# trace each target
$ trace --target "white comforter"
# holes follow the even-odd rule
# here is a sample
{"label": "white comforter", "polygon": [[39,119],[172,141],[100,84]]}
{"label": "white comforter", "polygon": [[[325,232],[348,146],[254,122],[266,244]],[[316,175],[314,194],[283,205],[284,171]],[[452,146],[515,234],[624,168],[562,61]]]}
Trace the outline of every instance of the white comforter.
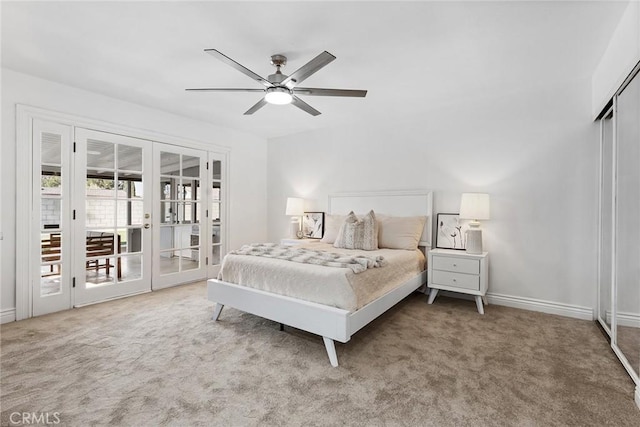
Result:
{"label": "white comforter", "polygon": [[223,261],[219,278],[224,281],[291,297],[354,311],[381,296],[424,271],[425,258],[420,250],[412,251],[388,249],[380,249],[376,251],[365,251],[334,248],[331,244],[313,243],[306,246],[311,249],[371,257],[382,256],[388,262],[384,267],[369,269],[358,274],[347,268],[338,268],[292,262],[286,260],[234,254],[228,254]]}

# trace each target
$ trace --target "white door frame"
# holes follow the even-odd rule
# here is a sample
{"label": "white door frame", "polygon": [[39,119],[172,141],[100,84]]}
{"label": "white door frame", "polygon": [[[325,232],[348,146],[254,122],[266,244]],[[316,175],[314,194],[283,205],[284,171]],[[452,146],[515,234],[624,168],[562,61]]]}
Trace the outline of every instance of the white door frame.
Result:
{"label": "white door frame", "polygon": [[[231,148],[223,145],[176,136],[105,122],[84,117],[16,103],[16,183],[20,183],[22,188],[33,188],[33,166],[32,162],[33,154],[32,138],[33,120],[38,119],[54,122],[60,124],[96,130],[185,147],[189,147],[214,152],[224,158],[225,170],[226,194],[225,199],[229,201],[230,188],[228,176]],[[33,316],[32,303],[33,299],[32,284],[34,279],[33,268],[33,233],[32,220],[34,204],[31,191],[16,191],[16,236],[23,236],[27,238],[16,238],[16,320],[22,320]],[[225,217],[229,219],[223,224],[224,230],[224,236],[228,236],[230,218],[228,214],[229,205],[228,201],[225,204]]]}

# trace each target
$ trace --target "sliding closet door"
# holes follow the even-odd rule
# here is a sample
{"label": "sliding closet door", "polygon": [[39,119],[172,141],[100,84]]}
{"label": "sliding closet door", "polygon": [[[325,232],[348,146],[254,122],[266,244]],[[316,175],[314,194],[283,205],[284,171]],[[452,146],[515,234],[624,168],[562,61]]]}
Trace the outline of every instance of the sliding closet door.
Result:
{"label": "sliding closet door", "polygon": [[[32,246],[35,250],[32,256],[34,269],[32,276],[32,301],[33,315],[37,316],[70,308],[71,304],[72,260],[71,251],[72,234],[71,225],[71,163],[72,126],[34,119],[32,128],[33,136],[33,213],[32,236],[37,236]],[[26,187],[20,191],[29,191]]]}
{"label": "sliding closet door", "polygon": [[637,75],[617,98],[616,119],[616,228],[615,259],[616,307],[614,325],[615,338],[614,343],[624,355],[637,376],[640,363],[640,163],[640,77]]}
{"label": "sliding closet door", "polygon": [[601,121],[601,138],[600,203],[599,269],[598,286],[599,290],[598,301],[598,319],[607,332],[611,337],[612,301],[612,269],[613,253],[612,249],[613,237],[613,216],[614,148],[614,129],[613,110],[610,110]]}
{"label": "sliding closet door", "polygon": [[87,304],[151,290],[151,239],[150,220],[152,205],[150,188],[152,163],[152,142],[118,135],[76,128],[75,174],[76,216],[74,222],[75,236],[74,253],[76,286],[75,291],[75,305]]}

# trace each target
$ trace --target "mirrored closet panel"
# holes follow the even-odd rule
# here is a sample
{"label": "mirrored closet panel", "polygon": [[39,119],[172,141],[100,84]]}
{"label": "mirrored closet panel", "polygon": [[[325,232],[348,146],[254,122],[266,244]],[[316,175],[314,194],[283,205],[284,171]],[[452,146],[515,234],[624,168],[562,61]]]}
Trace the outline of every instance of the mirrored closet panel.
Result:
{"label": "mirrored closet panel", "polygon": [[637,385],[640,385],[638,374],[640,370],[640,76],[636,72],[635,77],[628,80],[612,100],[612,108],[603,115],[601,121],[600,229],[599,237],[598,319],[611,339],[611,346]]}
{"label": "mirrored closet panel", "polygon": [[614,132],[613,109],[612,107],[601,121],[601,165],[600,188],[600,236],[599,243],[600,249],[599,254],[600,258],[599,267],[599,306],[598,313],[599,319],[608,334],[611,335],[612,304],[612,273],[613,249],[612,245],[613,231],[613,173],[613,138]]}
{"label": "mirrored closet panel", "polygon": [[616,344],[637,374],[640,366],[640,163],[640,76],[636,76],[617,97],[616,142],[617,159],[616,178],[616,223],[615,267],[616,301]]}

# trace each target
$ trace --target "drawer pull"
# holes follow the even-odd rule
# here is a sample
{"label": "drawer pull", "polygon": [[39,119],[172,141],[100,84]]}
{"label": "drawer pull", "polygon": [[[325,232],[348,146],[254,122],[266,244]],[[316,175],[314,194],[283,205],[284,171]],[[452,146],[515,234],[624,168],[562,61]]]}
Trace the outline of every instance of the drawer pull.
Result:
{"label": "drawer pull", "polygon": [[454,262],[453,267],[457,267],[457,263],[456,265]]}
{"label": "drawer pull", "polygon": [[453,279],[453,282],[457,282],[457,280],[455,279]]}

